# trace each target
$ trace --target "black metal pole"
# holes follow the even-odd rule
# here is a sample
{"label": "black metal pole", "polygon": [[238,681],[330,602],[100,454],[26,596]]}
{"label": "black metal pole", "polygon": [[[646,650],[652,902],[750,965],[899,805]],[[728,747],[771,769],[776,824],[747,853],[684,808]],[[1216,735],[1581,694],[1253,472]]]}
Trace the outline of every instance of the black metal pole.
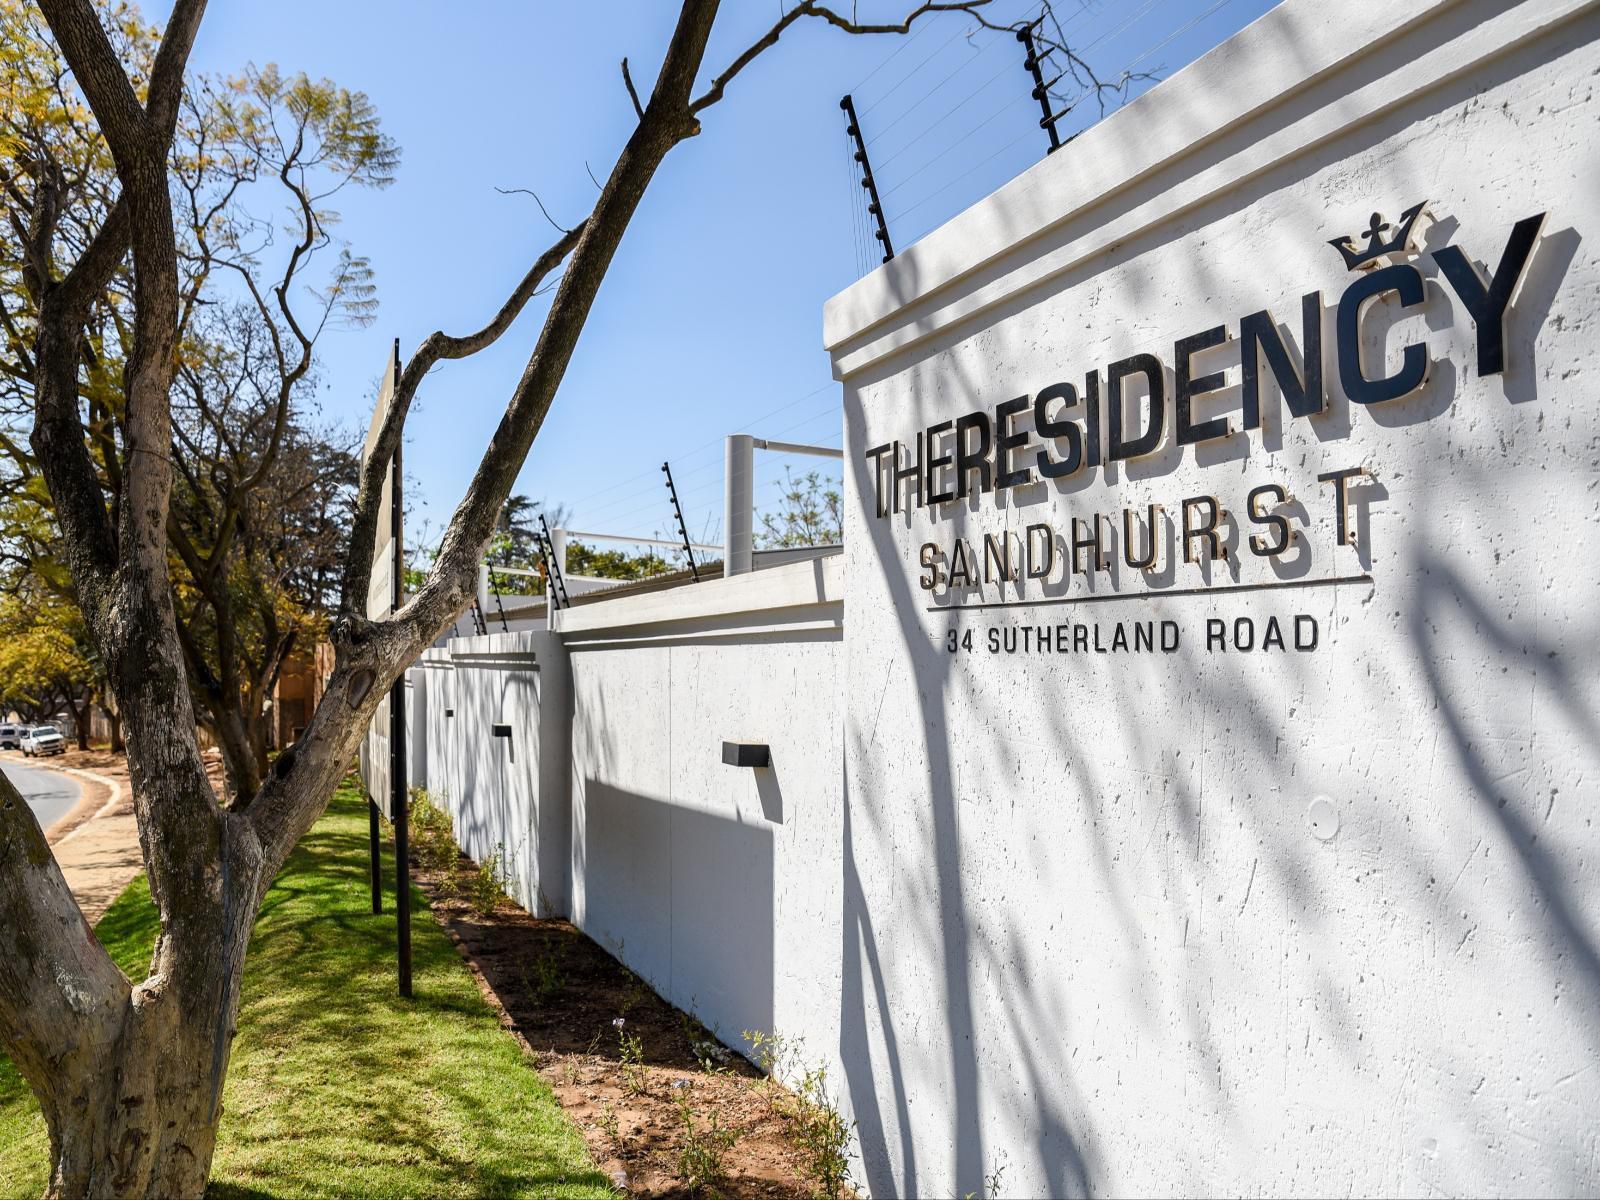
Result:
{"label": "black metal pole", "polygon": [[[403,671],[393,685],[390,699],[391,807],[395,834],[397,938],[398,942],[398,982],[400,996],[412,997],[411,903],[410,889],[405,696],[405,680]],[[391,485],[391,529],[393,549],[393,606],[396,611],[404,604],[403,579],[402,457],[398,445],[393,457]]]}
{"label": "black metal pole", "polygon": [[867,154],[867,150],[851,95],[847,94],[840,100],[840,107],[847,115],[847,134],[852,138],[855,145],[854,159],[861,166],[863,174],[861,186],[868,191],[869,199],[868,212],[876,219],[877,229],[874,236],[881,242],[884,250],[882,261],[887,263],[895,256],[880,198]]}
{"label": "black metal pole", "polygon": [[694,582],[698,582],[698,571],[678,496],[675,489],[669,463],[664,462],[661,468],[666,475],[666,481],[692,576]]}
{"label": "black metal pole", "polygon": [[1061,114],[1053,115],[1050,108],[1048,88],[1044,80],[1041,61],[1037,53],[1031,25],[1018,30],[1016,36],[1026,50],[1025,66],[1034,81],[1032,95],[1039,101],[1042,113],[1040,124],[1047,132],[1050,143],[1046,154],[1052,153],[1062,145],[1055,124]]}
{"label": "black metal pole", "polygon": [[380,813],[376,802],[369,797],[369,823],[371,894],[372,913],[381,914],[383,910],[382,898],[381,833]]}

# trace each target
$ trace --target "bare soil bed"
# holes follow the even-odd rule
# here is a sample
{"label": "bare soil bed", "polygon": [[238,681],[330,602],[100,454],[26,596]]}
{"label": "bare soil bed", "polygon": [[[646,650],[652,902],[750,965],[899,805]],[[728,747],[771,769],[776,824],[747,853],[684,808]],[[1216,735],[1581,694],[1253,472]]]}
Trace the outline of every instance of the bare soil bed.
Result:
{"label": "bare soil bed", "polygon": [[[522,1041],[536,1067],[584,1135],[597,1164],[629,1195],[652,1197],[800,1198],[829,1193],[808,1174],[796,1098],[736,1053],[721,1045],[690,1015],[671,1005],[597,944],[565,920],[536,918],[502,896],[487,913],[482,890],[472,899],[481,872],[463,855],[450,866],[421,830],[413,875],[506,1027]],[[732,1140],[720,1153],[720,1177],[696,1178],[696,1161],[684,1152],[717,1143],[717,1130]]]}

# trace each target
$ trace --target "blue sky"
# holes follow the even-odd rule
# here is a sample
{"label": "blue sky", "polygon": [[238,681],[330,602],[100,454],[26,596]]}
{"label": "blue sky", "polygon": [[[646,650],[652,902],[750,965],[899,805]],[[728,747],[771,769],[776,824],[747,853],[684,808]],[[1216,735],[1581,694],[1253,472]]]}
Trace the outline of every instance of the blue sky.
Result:
{"label": "blue sky", "polygon": [[[908,245],[1040,159],[1046,144],[1017,43],[956,16],[933,16],[909,39],[849,37],[808,21],[756,61],[705,116],[703,133],[669,155],[628,234],[516,490],[572,509],[572,527],[646,536],[667,531],[672,518],[658,465],[670,458],[694,536],[720,539],[722,436],[732,432],[839,445],[839,397],[820,340],[822,302],[861,276],[866,260],[839,96],[854,93],[897,248]],[[375,266],[382,308],[373,327],[329,334],[322,348],[325,413],[364,430],[388,341],[398,336],[405,356],[435,327],[456,334],[479,326],[554,235],[528,196],[497,194],[496,188],[533,188],[563,224],[579,220],[596,194],[584,163],[602,179],[635,120],[617,68],[624,54],[646,93],[677,6],[640,0],[611,4],[476,0],[454,3],[276,0],[269,4],[212,4],[194,54],[199,71],[233,72],[249,62],[328,77],[371,96],[404,153],[398,181],[386,191],[343,193],[341,234]],[[539,300],[493,350],[432,374],[408,429],[406,467],[412,495],[436,533],[459,498],[538,332]],[[1271,7],[1269,0],[1067,0],[1056,7],[1069,39],[1105,79],[1130,68],[1167,77]],[[706,61],[718,72],[777,18],[778,0],[727,0]],[[758,504],[776,495],[784,460],[764,456],[758,464]],[[863,0],[861,19],[897,18],[915,4]],[[994,0],[995,19],[1037,13],[1037,0]],[[1089,101],[1075,111],[1078,127],[1098,114]]]}

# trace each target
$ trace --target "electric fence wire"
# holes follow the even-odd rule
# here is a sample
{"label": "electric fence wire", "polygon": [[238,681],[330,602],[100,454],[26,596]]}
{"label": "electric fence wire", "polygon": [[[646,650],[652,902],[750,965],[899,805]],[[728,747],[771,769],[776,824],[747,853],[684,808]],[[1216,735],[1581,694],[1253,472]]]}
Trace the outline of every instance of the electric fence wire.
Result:
{"label": "electric fence wire", "polygon": [[[903,221],[972,176],[1034,133],[1031,129],[1019,136],[900,211],[899,218]],[[1183,25],[1172,31],[1129,61],[1114,78],[1125,79],[1133,73],[1134,68],[1228,4],[1232,0],[1215,0],[1212,4]],[[1133,15],[1114,28],[1085,46],[1081,53],[1085,54],[1126,30],[1132,23],[1150,11],[1160,0],[1146,0]],[[1069,101],[1064,102],[1065,111],[1070,111],[1097,89],[1091,83]],[[923,229],[907,240],[907,245],[924,236],[940,223],[936,221],[933,226]],[[1064,140],[1069,136],[1063,128]],[[1081,132],[1086,125],[1073,132]]]}
{"label": "electric fence wire", "polygon": [[887,134],[952,79],[998,45],[1010,45],[1010,40],[1000,35],[1000,30],[1014,27],[1039,4],[1041,0],[1027,0],[1007,17],[996,16],[991,23],[998,29],[985,30],[982,26],[959,25],[948,39],[891,88],[858,110],[863,117],[879,108],[886,100],[959,37],[965,36],[970,38],[979,33],[988,34],[982,49],[976,49],[959,63],[955,68],[912,101],[887,123],[873,130],[873,136],[866,139],[869,147]]}
{"label": "electric fence wire", "polygon": [[[960,183],[966,180],[985,166],[1029,137],[1037,136],[1037,130],[1029,129],[1021,134],[945,184],[901,212],[902,221],[909,218],[911,214],[923,208],[933,200],[938,198]],[[919,238],[930,232],[932,226],[915,236]]]}
{"label": "electric fence wire", "polygon": [[[761,415],[734,432],[749,432],[753,426],[770,419],[836,387],[833,382],[829,382],[770,411]],[[627,485],[646,478],[654,479],[659,473],[659,467],[652,467],[602,488],[581,498],[574,502],[574,509]],[[689,461],[724,443],[723,439],[719,437],[685,453],[672,456],[672,461]]]}
{"label": "electric fence wire", "polygon": [[[573,502],[573,514],[582,513],[584,523],[614,523],[619,517],[659,507],[659,502],[654,498],[659,490],[659,468],[651,468],[608,485]],[[830,381],[769,411],[756,416],[732,432],[753,432],[763,425],[821,395],[837,388],[837,384]],[[726,440],[720,436],[683,453],[671,455],[671,460],[678,463],[690,463],[723,446]],[[714,459],[684,471],[678,477],[685,479],[722,466],[720,461]],[[653,497],[649,503],[641,505],[639,500],[647,494]],[[835,401],[826,411],[837,412],[839,407]],[[589,507],[603,497],[610,497],[596,507]],[[648,487],[635,486],[644,479],[649,481]],[[804,419],[808,421],[820,418],[820,413]],[[622,506],[635,506],[625,514]],[[623,487],[630,490],[618,494]]]}
{"label": "electric fence wire", "polygon": [[870,270],[867,246],[868,237],[864,220],[865,215],[863,196],[865,189],[860,186],[859,169],[854,157],[853,140],[846,135],[842,140],[846,174],[846,183],[855,255],[856,277],[864,276]]}
{"label": "electric fence wire", "polygon": [[908,151],[942,129],[944,122],[988,89],[1001,78],[1015,72],[1015,63],[1007,61],[976,88],[965,94],[962,98],[936,118],[920,133],[913,136],[891,154],[881,160],[877,165],[880,172],[899,160]]}
{"label": "electric fence wire", "polygon": [[[695,487],[679,488],[679,498],[686,511],[709,504],[715,512],[718,497],[722,496],[728,481],[719,475],[699,482]],[[774,441],[826,418],[837,420],[840,412],[838,405],[831,405],[792,424],[771,432],[768,436]],[[642,514],[659,510],[659,503],[652,503],[627,512],[614,513],[607,520],[614,525],[626,525]],[[842,441],[842,429],[836,427],[831,433],[817,438],[811,444],[826,445],[834,449],[833,441]],[[761,485],[770,489],[782,483],[781,479],[774,478]],[[794,457],[777,451],[771,458],[782,461]],[[700,469],[696,473],[721,464],[712,463]]]}
{"label": "electric fence wire", "polygon": [[1163,0],[1145,0],[1141,5],[1124,19],[1122,23],[1103,33],[1097,38],[1080,48],[1073,48],[1080,56],[1089,54],[1111,39],[1118,36],[1151,11],[1151,9]]}
{"label": "electric fence wire", "polygon": [[[826,408],[815,412],[787,426],[770,432],[767,436],[772,440],[779,440],[824,418],[838,419],[840,412],[839,404],[831,404]],[[725,485],[724,479],[719,475],[698,482],[693,486],[679,487],[680,500],[705,495],[709,492],[721,490]],[[630,509],[613,511],[605,516],[606,523],[621,525],[642,514],[657,510],[660,503],[654,500]],[[682,478],[686,479],[723,467],[722,463],[713,461],[697,468],[692,472],[684,472]],[[585,514],[586,524],[592,519],[591,514]]]}
{"label": "electric fence wire", "polygon": [[[657,489],[653,487],[627,493],[596,510],[584,511],[584,524],[606,523],[611,525],[624,523],[641,514],[659,510],[661,503]],[[724,464],[715,458],[691,469],[678,472],[675,477],[683,484],[679,487],[680,496],[703,492],[708,488],[722,486],[721,474],[712,476],[697,487],[691,487],[687,481],[703,476],[710,472],[720,471]],[[802,424],[839,411],[836,404],[825,411],[807,418]],[[681,455],[678,461],[685,461]]]}
{"label": "electric fence wire", "polygon": [[861,115],[865,116],[878,108],[924,67],[936,57],[958,37],[971,31],[962,25],[956,29],[945,41],[939,44],[930,54],[904,75],[893,85],[863,108],[858,110]]}
{"label": "electric fence wire", "polygon": [[884,192],[884,198],[895,194],[912,182],[921,177],[931,168],[1001,117],[1009,113],[1024,101],[1031,106],[1034,102],[1032,95],[1025,93],[1006,100],[1003,104],[946,146],[944,150],[928,159]]}
{"label": "electric fence wire", "polygon": [[1006,46],[1006,40],[996,36],[963,60],[895,117],[886,123],[873,130],[872,136],[865,139],[869,148],[878,143],[909,117],[918,112],[923,105],[959,75],[968,70],[979,61],[992,53],[996,46]]}
{"label": "electric fence wire", "polygon": [[1177,38],[1190,31],[1197,25],[1226,6],[1232,0],[1216,0],[1209,7],[1150,48],[1130,63],[1125,72],[1130,71],[1153,54],[1158,52]]}
{"label": "electric fence wire", "polygon": [[894,61],[906,50],[937,24],[933,21],[924,21],[917,24],[909,35],[899,40],[896,48],[865,75],[851,88],[851,92],[857,92]]}
{"label": "electric fence wire", "polygon": [[854,256],[854,267],[858,275],[862,272],[862,249],[854,199],[855,181],[850,158],[849,138],[845,138],[843,145],[844,158],[846,168],[844,176],[851,229],[852,248]]}

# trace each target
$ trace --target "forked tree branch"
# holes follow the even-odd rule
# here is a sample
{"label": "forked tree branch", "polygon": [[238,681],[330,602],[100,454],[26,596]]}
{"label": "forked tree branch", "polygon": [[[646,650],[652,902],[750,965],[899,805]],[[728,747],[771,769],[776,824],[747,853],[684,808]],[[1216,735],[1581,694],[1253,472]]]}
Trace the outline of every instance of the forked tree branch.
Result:
{"label": "forked tree branch", "polygon": [[621,61],[621,71],[626,88],[633,105],[637,117],[641,122],[644,118],[645,112],[630,73],[628,59],[625,55]]}
{"label": "forked tree branch", "polygon": [[363,463],[349,547],[342,581],[340,609],[346,620],[364,616],[367,591],[370,583],[382,488],[410,408],[423,379],[440,360],[466,358],[494,344],[514,322],[538,290],[543,280],[573,251],[587,226],[587,219],[565,233],[539,257],[487,324],[473,333],[454,337],[437,330],[426,338],[400,374],[390,408],[367,461]]}

